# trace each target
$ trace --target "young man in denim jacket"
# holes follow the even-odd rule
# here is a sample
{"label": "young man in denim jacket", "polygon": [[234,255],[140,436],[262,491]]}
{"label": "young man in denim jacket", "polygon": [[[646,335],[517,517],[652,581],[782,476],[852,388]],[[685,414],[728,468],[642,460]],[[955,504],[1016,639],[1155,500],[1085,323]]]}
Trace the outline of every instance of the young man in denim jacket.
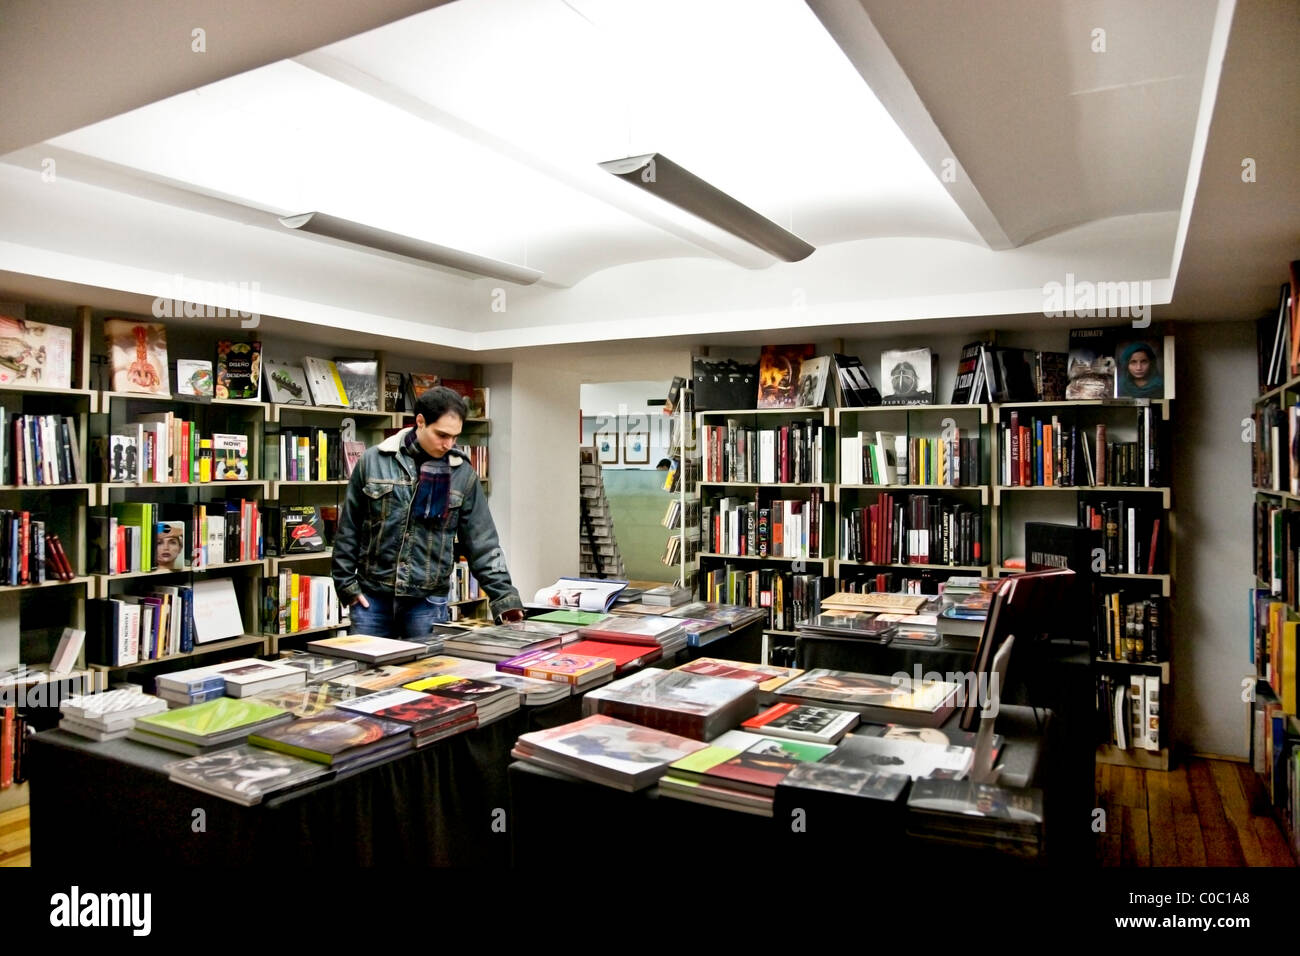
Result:
{"label": "young man in denim jacket", "polygon": [[506,621],[523,620],[522,603],[511,579],[482,487],[466,456],[454,446],[467,413],[463,398],[446,387],[424,391],[415,404],[415,424],[367,450],[352,472],[334,543],[332,575],[341,604],[350,608],[351,633],[395,638],[427,635],[433,624],[448,620],[448,589],[458,549],[467,556],[470,570],[490,599],[492,615]]}

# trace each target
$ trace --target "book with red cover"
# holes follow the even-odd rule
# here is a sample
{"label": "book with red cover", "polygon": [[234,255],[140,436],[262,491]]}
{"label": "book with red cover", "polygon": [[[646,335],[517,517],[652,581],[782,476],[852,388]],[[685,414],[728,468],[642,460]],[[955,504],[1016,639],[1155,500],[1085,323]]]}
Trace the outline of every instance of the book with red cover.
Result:
{"label": "book with red cover", "polygon": [[[476,709],[473,703],[432,694],[421,694],[421,698],[397,703],[374,712],[372,716],[411,725],[417,734],[428,728],[452,725],[469,724],[470,728],[477,725]],[[346,710],[346,701],[339,705]]]}
{"label": "book with red cover", "polygon": [[619,673],[649,664],[662,657],[662,649],[657,646],[599,641],[583,639],[564,647],[564,653],[571,655],[584,655],[599,658],[612,659],[615,663],[615,672]]}
{"label": "book with red cover", "polygon": [[[542,649],[528,652],[498,663],[496,668],[505,673],[510,673],[535,679],[555,681],[579,687],[608,677],[614,673],[615,662],[611,657],[573,653],[567,647],[561,650]],[[622,645],[632,647],[636,645]]]}
{"label": "book with red cover", "polygon": [[704,778],[727,782],[726,786],[757,793],[771,793],[790,771],[801,762],[817,762],[835,750],[834,746],[794,740],[764,738],[741,753],[704,771]]}

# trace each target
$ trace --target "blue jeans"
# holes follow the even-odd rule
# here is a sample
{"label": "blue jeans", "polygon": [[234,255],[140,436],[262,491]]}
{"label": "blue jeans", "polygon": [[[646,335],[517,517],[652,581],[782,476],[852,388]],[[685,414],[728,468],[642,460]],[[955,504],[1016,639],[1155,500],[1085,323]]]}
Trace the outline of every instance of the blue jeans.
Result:
{"label": "blue jeans", "polygon": [[370,606],[365,608],[358,602],[351,606],[349,633],[399,639],[406,637],[421,637],[429,635],[433,624],[449,621],[449,611],[446,596],[431,595],[423,598],[397,598],[390,594],[384,595],[365,594]]}

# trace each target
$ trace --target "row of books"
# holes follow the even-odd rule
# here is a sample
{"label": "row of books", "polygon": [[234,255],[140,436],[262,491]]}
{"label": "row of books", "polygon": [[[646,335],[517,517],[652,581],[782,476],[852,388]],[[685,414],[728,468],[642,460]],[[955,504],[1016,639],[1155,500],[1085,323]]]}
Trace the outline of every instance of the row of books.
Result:
{"label": "row of books", "polygon": [[1135,408],[1137,442],[1108,441],[1107,424],[1097,424],[1091,447],[1086,428],[1063,422],[1055,415],[1048,419],[1035,416],[1025,424],[1018,411],[1011,411],[1009,424],[999,425],[1001,456],[998,479],[1003,486],[1063,486],[1072,487],[1118,485],[1160,487],[1163,477],[1159,409],[1146,405]]}
{"label": "row of books", "polygon": [[670,466],[663,482],[664,491],[677,492],[684,482],[688,490],[692,489],[700,481],[701,473],[701,460],[696,457],[688,457],[684,459],[678,454],[670,458]]}
{"label": "row of books", "polygon": [[1279,404],[1266,404],[1255,408],[1252,414],[1254,444],[1252,458],[1252,486],[1256,488],[1300,494],[1300,406],[1292,405],[1284,409]]}
{"label": "row of books", "polygon": [[200,570],[228,563],[257,560],[265,556],[263,510],[256,500],[231,499],[223,502],[160,504],[149,502],[117,502],[110,506],[111,515],[91,515],[92,530],[88,566],[94,573],[113,574],[157,570]]}
{"label": "row of books", "polygon": [[1094,632],[1097,636],[1097,656],[1103,660],[1156,663],[1169,659],[1164,630],[1167,620],[1167,606],[1163,598],[1155,597],[1128,599],[1123,593],[1111,593],[1099,596],[1096,607],[1096,622]]}
{"label": "row of books", "polygon": [[769,429],[759,429],[743,424],[737,419],[728,419],[725,426],[702,425],[700,432],[703,456],[701,465],[703,480],[707,482],[806,483],[828,483],[834,479],[835,428],[812,419],[793,422]]}
{"label": "row of books", "polygon": [[830,594],[833,580],[819,575],[775,569],[747,569],[728,564],[703,573],[704,594],[710,602],[767,609],[768,615],[767,628],[791,632],[819,610],[823,595]]}
{"label": "row of books", "polygon": [[694,528],[698,529],[700,513],[700,504],[697,498],[689,498],[684,502],[679,498],[674,498],[669,504],[661,523],[663,527],[671,529],[680,529],[683,525],[683,516],[687,529]]}
{"label": "row of books", "polygon": [[982,478],[980,458],[980,441],[978,437],[963,437],[955,427],[949,437],[900,436],[884,431],[842,436],[840,442],[840,479],[843,484],[904,484],[961,487],[979,484]]}
{"label": "row of books", "polygon": [[0,705],[0,792],[27,780],[26,764],[26,742],[28,731],[28,720],[14,705]]}
{"label": "row of books", "polygon": [[466,601],[480,597],[482,593],[477,580],[470,571],[468,561],[464,558],[459,558],[452,571],[448,597],[451,602]]}
{"label": "row of books", "polygon": [[881,492],[876,503],[852,509],[841,519],[840,558],[867,563],[893,564],[980,565],[985,553],[983,541],[985,520],[982,508],[924,494],[898,496]]}
{"label": "row of books", "polygon": [[490,388],[477,387],[467,380],[444,378],[432,373],[404,373],[391,371],[386,373],[384,393],[384,411],[412,414],[416,400],[428,389],[440,386],[449,388],[457,393],[465,401],[469,419],[486,419],[490,417]]}
{"label": "row of books", "polygon": [[272,634],[291,634],[308,629],[348,625],[331,576],[301,574],[282,567],[275,578],[263,578],[263,631]]}
{"label": "row of books", "polygon": [[665,565],[670,567],[679,565],[683,558],[687,563],[694,562],[700,550],[701,535],[699,528],[688,528],[685,535],[671,535],[668,539],[661,561]]}
{"label": "row of books", "polygon": [[0,583],[10,586],[42,584],[49,580],[72,580],[76,574],[58,534],[48,530],[45,519],[34,517],[32,512],[0,508]]}
{"label": "row of books", "polygon": [[819,558],[827,556],[832,549],[826,533],[833,527],[834,505],[824,500],[822,488],[811,488],[808,499],[773,499],[763,507],[760,500],[748,501],[736,496],[726,496],[702,508],[701,547],[703,551],[730,555],[790,558]]}
{"label": "row of books", "polygon": [[1110,574],[1154,574],[1164,567],[1163,558],[1162,530],[1164,523],[1161,511],[1122,500],[1117,501],[1078,502],[1078,526],[1099,532],[1105,558],[1104,572]]}
{"label": "row of books", "polygon": [[72,416],[52,414],[45,415],[13,414],[6,408],[0,406],[0,483],[21,486],[72,484],[84,482],[76,419]]}
{"label": "row of books", "polygon": [[489,479],[489,447],[485,445],[467,445],[462,446],[468,457],[468,461],[480,480]]}
{"label": "row of books", "polygon": [[1300,287],[1300,259],[1289,264],[1291,281],[1281,284],[1278,303],[1273,313],[1258,320],[1256,324],[1259,392],[1263,393],[1281,385],[1291,377],[1300,374],[1300,297],[1292,293]]}
{"label": "row of books", "polygon": [[142,594],[123,594],[110,598],[87,600],[86,607],[88,619],[87,657],[95,663],[118,666],[190,653],[198,645],[243,635],[243,624],[240,608],[230,578],[195,581],[185,585],[152,587]]}
{"label": "row of books", "polygon": [[1161,699],[1159,675],[1123,675],[1101,674],[1097,681],[1097,712],[1101,720],[1101,737],[1104,742],[1123,750],[1160,751],[1160,717]]}
{"label": "row of books", "polygon": [[1253,547],[1255,575],[1293,609],[1300,605],[1300,512],[1284,508],[1278,502],[1257,500],[1254,507]]}
{"label": "row of books", "polygon": [[168,411],[140,416],[138,420],[118,427],[101,442],[100,461],[102,480],[112,483],[172,483],[184,484],[250,480],[248,434],[216,433],[206,438],[201,435],[199,425]]}
{"label": "row of books", "polygon": [[1281,808],[1289,821],[1294,848],[1296,841],[1296,824],[1300,819],[1300,747],[1295,746],[1295,739],[1300,736],[1300,721],[1279,702],[1262,701],[1253,709],[1252,744],[1255,771],[1263,778],[1273,805]]}
{"label": "row of books", "polygon": [[278,435],[268,436],[269,452],[278,464],[277,474],[280,481],[333,481],[347,479],[365,451],[365,443],[356,441],[343,441],[341,429],[324,427],[296,428],[281,427]]}
{"label": "row of books", "polygon": [[1251,589],[1251,659],[1255,662],[1257,676],[1268,683],[1278,697],[1287,713],[1296,714],[1297,698],[1297,676],[1300,671],[1297,667],[1297,622],[1288,619],[1288,606],[1271,595],[1267,589]]}

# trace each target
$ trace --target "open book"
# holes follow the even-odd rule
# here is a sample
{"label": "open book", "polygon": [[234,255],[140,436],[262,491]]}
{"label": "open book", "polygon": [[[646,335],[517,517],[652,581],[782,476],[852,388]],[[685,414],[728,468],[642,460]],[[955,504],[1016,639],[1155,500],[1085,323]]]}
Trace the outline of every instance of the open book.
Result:
{"label": "open book", "polygon": [[554,585],[540,589],[526,606],[532,608],[563,608],[601,612],[608,611],[615,599],[628,585],[628,581],[563,577],[559,579]]}

